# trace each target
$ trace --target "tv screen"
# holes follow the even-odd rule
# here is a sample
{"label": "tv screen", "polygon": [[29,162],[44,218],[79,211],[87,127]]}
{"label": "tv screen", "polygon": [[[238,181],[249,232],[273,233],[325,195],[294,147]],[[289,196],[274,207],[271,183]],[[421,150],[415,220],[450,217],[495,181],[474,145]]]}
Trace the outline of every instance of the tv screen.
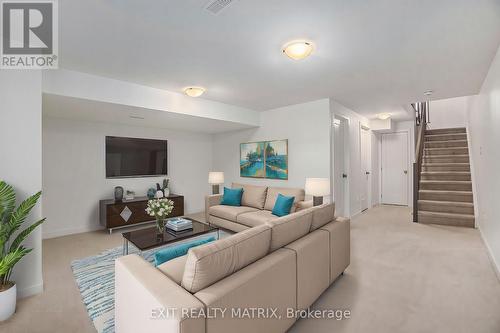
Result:
{"label": "tv screen", "polygon": [[106,136],[106,178],[138,177],[167,175],[167,140],[162,140],[144,139],[120,137]]}

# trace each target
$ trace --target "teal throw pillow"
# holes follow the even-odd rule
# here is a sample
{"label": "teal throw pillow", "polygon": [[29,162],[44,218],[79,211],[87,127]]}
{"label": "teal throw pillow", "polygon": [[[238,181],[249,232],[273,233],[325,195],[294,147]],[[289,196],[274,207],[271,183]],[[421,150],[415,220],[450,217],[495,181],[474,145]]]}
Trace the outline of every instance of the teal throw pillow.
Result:
{"label": "teal throw pillow", "polygon": [[278,194],[278,196],[272,211],[272,214],[280,217],[285,216],[289,214],[294,202],[294,197],[292,196],[285,196],[281,194]]}
{"label": "teal throw pillow", "polygon": [[243,189],[241,188],[229,189],[231,188],[224,187],[224,191],[223,196],[221,201],[221,205],[236,206],[241,206],[241,200],[243,192]]}
{"label": "teal throw pillow", "polygon": [[210,237],[208,238],[195,240],[177,245],[174,245],[160,250],[154,254],[155,266],[161,265],[163,263],[175,258],[182,256],[186,254],[190,248],[194,247],[214,241],[216,237]]}

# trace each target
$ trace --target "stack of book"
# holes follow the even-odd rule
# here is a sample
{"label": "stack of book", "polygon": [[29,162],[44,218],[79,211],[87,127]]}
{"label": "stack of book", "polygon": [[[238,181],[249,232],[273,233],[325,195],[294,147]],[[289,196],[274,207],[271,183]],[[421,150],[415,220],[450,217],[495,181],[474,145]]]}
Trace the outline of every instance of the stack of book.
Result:
{"label": "stack of book", "polygon": [[166,227],[171,230],[177,232],[189,230],[193,229],[192,228],[192,221],[184,218],[176,217],[178,218],[172,218],[167,220]]}

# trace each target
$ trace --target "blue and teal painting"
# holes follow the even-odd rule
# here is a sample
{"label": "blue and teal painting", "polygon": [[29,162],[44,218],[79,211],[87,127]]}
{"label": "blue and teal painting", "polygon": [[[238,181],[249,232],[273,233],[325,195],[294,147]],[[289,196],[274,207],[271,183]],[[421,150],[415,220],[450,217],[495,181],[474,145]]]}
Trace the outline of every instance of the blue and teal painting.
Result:
{"label": "blue and teal painting", "polygon": [[265,160],[266,178],[271,179],[281,179],[285,180],[288,179],[288,153],[287,140],[278,140],[276,141],[269,141],[265,143]]}
{"label": "blue and teal painting", "polygon": [[254,142],[252,143],[244,143],[240,144],[240,176],[244,177],[265,178],[264,157],[264,149],[265,145],[264,142]]}
{"label": "blue and teal painting", "polygon": [[280,179],[284,180],[288,179],[288,144],[287,140],[278,140],[274,141],[266,141],[240,144],[240,177],[246,177]]}

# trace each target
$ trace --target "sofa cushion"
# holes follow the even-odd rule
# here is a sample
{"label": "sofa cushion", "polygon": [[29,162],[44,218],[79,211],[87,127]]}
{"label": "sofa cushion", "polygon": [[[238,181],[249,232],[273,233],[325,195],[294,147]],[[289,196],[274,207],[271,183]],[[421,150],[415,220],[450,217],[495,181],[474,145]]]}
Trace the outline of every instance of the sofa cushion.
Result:
{"label": "sofa cushion", "polygon": [[208,220],[210,225],[216,226],[222,229],[228,230],[237,233],[248,229],[249,227],[245,225],[225,219],[210,215]]}
{"label": "sofa cushion", "polygon": [[217,205],[209,208],[209,211],[210,215],[236,222],[237,221],[237,217],[238,215],[243,213],[257,211],[257,209],[255,208],[244,206],[233,206]]}
{"label": "sofa cushion", "polygon": [[243,189],[231,189],[224,187],[224,192],[220,203],[221,205],[236,206],[241,206],[242,196],[243,193]]}
{"label": "sofa cushion", "polygon": [[271,227],[271,252],[298,239],[309,233],[310,228],[312,221],[312,212],[310,209],[298,212],[267,222],[267,225]]}
{"label": "sofa cushion", "polygon": [[278,218],[277,216],[273,215],[270,211],[264,210],[257,210],[259,211],[245,213],[238,215],[237,220],[238,223],[245,225],[249,227],[253,227],[264,224],[272,220],[274,220]]}
{"label": "sofa cushion", "polygon": [[267,255],[269,251],[271,236],[271,230],[267,225],[262,225],[241,232],[226,238],[190,249],[187,255],[187,259],[184,272],[182,279],[181,286],[190,292],[195,293],[204,288],[226,277],[246,266]]}
{"label": "sofa cushion", "polygon": [[176,283],[180,285],[182,280],[182,275],[183,277],[186,262],[187,258],[187,254],[182,256],[178,257],[168,261],[162,264],[157,266],[158,269]]}
{"label": "sofa cushion", "polygon": [[263,209],[266,198],[267,188],[266,186],[260,186],[244,184],[237,183],[233,183],[231,188],[243,188],[243,193],[242,198],[241,205],[246,206],[253,207],[259,209]]}
{"label": "sofa cushion", "polygon": [[279,193],[286,196],[294,196],[294,206],[292,206],[291,212],[295,212],[296,208],[295,205],[296,203],[305,199],[305,193],[304,189],[294,188],[269,187],[267,191],[267,195],[265,201],[264,209],[267,210],[272,211]]}
{"label": "sofa cushion", "polygon": [[328,203],[330,204],[325,204],[311,208],[313,212],[313,216],[311,226],[311,232],[321,227],[334,220],[335,207],[335,203]]}

